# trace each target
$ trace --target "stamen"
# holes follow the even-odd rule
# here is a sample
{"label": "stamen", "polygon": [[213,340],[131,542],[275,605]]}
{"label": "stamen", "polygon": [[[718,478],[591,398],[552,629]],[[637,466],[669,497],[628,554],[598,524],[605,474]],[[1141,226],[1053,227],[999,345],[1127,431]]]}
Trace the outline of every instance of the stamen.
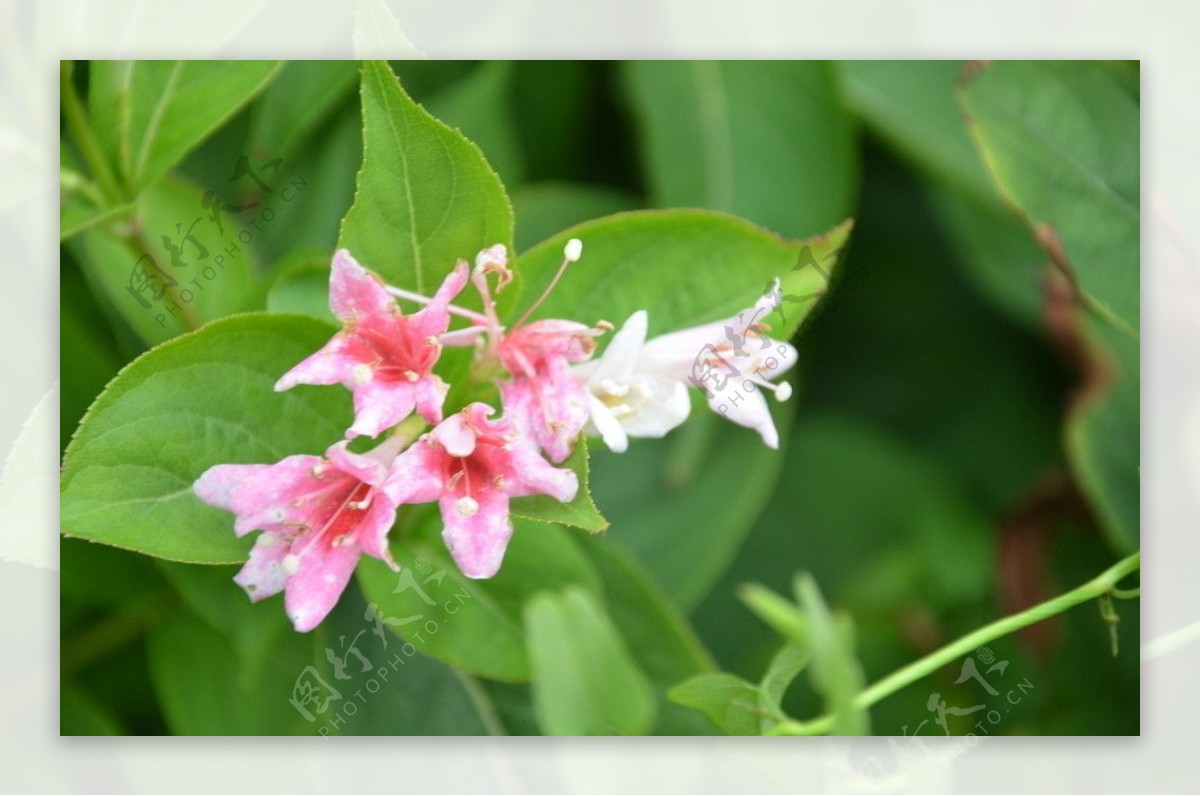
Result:
{"label": "stamen", "polygon": [[[388,285],[384,289],[391,295],[427,306],[433,299],[401,288]],[[450,314],[480,322],[487,322],[487,317],[474,311],[459,307],[453,304],[448,304],[447,309]]]}
{"label": "stamen", "polygon": [[479,505],[476,500],[468,496],[464,496],[456,501],[456,508],[457,512],[460,516],[469,518],[475,516],[479,509]]}
{"label": "stamen", "polygon": [[747,376],[747,380],[763,388],[774,392],[777,401],[782,402],[786,401],[792,396],[792,389],[790,383],[786,382],[781,382],[777,384],[770,382],[755,374]]}
{"label": "stamen", "polygon": [[545,301],[556,286],[570,264],[579,260],[582,252],[582,243],[579,239],[571,238],[564,247],[564,259],[553,277],[542,293],[522,315],[513,326],[514,329],[522,325],[529,316]]}

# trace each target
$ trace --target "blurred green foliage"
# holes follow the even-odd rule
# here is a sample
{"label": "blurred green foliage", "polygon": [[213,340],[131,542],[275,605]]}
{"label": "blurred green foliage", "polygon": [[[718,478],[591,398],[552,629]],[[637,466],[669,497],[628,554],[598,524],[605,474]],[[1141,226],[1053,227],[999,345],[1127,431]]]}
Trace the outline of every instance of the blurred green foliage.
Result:
{"label": "blurred green foliage", "polygon": [[[512,197],[518,251],[599,215],[647,207],[696,207],[731,212],[788,238],[809,236],[853,216],[852,241],[826,295],[793,338],[802,352],[791,403],[772,405],[785,444],[768,452],[752,434],[700,413],[665,441],[639,441],[623,456],[592,448],[592,490],[612,529],[601,539],[543,533],[529,552],[569,561],[578,579],[538,584],[536,561],[521,567],[522,524],[512,551],[521,589],[498,577],[494,604],[470,606],[458,628],[432,638],[458,656],[463,672],[417,652],[369,705],[330,731],[352,733],[703,732],[756,731],[760,708],[803,718],[820,714],[857,679],[838,676],[844,640],[869,683],[983,623],[1076,586],[1137,545],[1137,74],[1129,64],[757,63],[394,62],[404,88],[436,116],[480,146]],[[102,99],[124,73],[108,65],[77,65],[63,81],[91,103],[91,123],[114,168],[101,179],[66,117],[88,109],[64,107],[62,301],[62,445],[109,378],[141,352],[193,324],[251,307],[321,313],[310,302],[351,205],[362,146],[357,63],[316,62],[175,76],[202,81],[199,95],[180,94],[170,110],[191,119],[178,140],[148,137],[134,108],[144,155],[118,151],[115,118]],[[289,702],[301,660],[330,685],[343,686],[325,649],[343,650],[358,631],[375,667],[404,652],[395,634],[385,650],[363,619],[378,604],[407,610],[386,581],[349,591],[328,624],[309,636],[294,635],[276,605],[250,606],[225,567],[188,568],[72,538],[61,542],[62,733],[281,733],[318,731]],[[1081,607],[990,646],[1007,683],[1027,680],[1033,687],[992,734],[1137,734],[1139,726],[1136,603],[1122,603],[1120,653],[1113,658],[1098,611]],[[227,206],[257,203],[260,223],[196,318],[162,325],[122,297],[139,240],[126,234],[139,202],[155,211],[210,192]],[[839,640],[810,675],[790,682],[805,663],[738,596],[750,581],[787,595],[799,570],[821,587],[804,592]],[[934,690],[950,705],[974,705],[980,691],[955,664],[883,701],[869,711],[871,732],[940,734],[928,702]],[[751,709],[713,722],[666,699],[670,687],[696,677],[720,677]],[[269,185],[299,185],[291,200],[231,174],[249,152],[258,164],[280,158]],[[495,655],[484,661],[456,651],[456,634],[473,627],[497,635]],[[623,692],[621,702],[571,704],[574,677]],[[1087,299],[1055,303],[1055,277],[1067,266]],[[417,538],[411,556],[439,565],[437,544]],[[155,66],[137,89],[149,92],[172,77]],[[583,626],[598,628],[585,649],[563,636]],[[504,682],[530,669],[548,673],[532,686]],[[75,178],[96,183],[96,197],[70,189]],[[966,733],[973,720],[949,716],[951,733]],[[573,584],[572,590],[533,598],[538,589]],[[355,662],[349,687],[366,687]],[[712,718],[704,694],[688,698]],[[845,713],[849,731],[866,718]]]}

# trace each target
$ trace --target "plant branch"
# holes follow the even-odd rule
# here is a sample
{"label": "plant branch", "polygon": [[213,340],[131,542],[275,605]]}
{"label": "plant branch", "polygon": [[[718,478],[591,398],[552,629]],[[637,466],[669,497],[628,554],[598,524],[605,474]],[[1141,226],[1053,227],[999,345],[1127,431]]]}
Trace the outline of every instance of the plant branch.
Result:
{"label": "plant branch", "polygon": [[[949,663],[996,639],[1063,612],[1075,606],[1111,593],[1120,580],[1140,568],[1140,553],[1136,553],[1119,562],[1085,584],[1031,608],[981,627],[932,653],[892,673],[859,693],[854,700],[855,708],[866,709],[888,696],[925,677]],[[831,714],[804,722],[792,720],[781,724],[771,732],[776,735],[812,735],[826,733],[835,720]]]}

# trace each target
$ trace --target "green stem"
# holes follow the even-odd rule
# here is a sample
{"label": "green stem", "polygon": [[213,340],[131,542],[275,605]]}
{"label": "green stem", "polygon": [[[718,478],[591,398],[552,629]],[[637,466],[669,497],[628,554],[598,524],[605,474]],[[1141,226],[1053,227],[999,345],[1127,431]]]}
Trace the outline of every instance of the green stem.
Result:
{"label": "green stem", "polygon": [[[981,627],[932,653],[894,672],[858,694],[854,703],[856,708],[866,709],[899,690],[931,674],[942,667],[992,641],[1067,610],[1077,605],[1110,593],[1121,579],[1140,568],[1140,553],[1135,553],[1119,562],[1090,581],[1057,597],[1026,610]],[[833,715],[825,715],[806,722],[788,721],[775,728],[771,733],[778,735],[813,735],[827,732],[834,722]]]}
{"label": "green stem", "polygon": [[64,60],[60,72],[60,85],[62,109],[68,126],[102,192],[109,202],[117,203],[123,195],[118,182],[89,125],[86,112],[72,82],[73,62]]}

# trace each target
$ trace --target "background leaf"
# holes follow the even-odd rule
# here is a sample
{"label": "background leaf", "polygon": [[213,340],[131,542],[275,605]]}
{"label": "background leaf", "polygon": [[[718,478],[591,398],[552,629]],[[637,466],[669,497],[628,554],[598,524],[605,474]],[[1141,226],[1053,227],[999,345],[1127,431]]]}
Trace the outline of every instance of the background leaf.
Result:
{"label": "background leaf", "polygon": [[277,61],[92,61],[89,109],[101,142],[112,163],[117,163],[133,196],[155,181],[265,86],[280,67]]}

